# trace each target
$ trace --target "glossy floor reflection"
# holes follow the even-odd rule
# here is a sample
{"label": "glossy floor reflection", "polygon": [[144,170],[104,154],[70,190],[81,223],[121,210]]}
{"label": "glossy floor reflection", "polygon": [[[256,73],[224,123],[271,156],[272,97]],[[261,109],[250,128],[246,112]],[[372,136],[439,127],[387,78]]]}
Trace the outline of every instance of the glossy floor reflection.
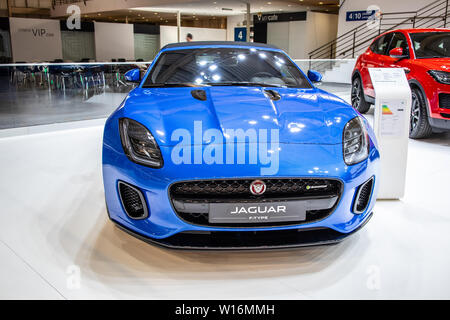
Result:
{"label": "glossy floor reflection", "polygon": [[34,88],[17,88],[9,85],[9,79],[0,75],[0,129],[4,129],[66,122],[93,119],[104,118],[108,116],[119,106],[129,91],[128,87],[113,92],[111,88],[96,88],[88,90],[51,90],[42,88],[38,89]]}
{"label": "glossy floor reflection", "polygon": [[446,164],[450,162],[450,134],[434,135],[430,140],[410,141],[406,197],[400,201],[379,201],[376,206],[374,217],[363,230],[338,245],[279,251],[241,252],[191,252],[162,249],[142,242],[117,229],[107,220],[101,176],[101,147],[102,125],[91,127],[5,138],[0,138],[0,166],[1,170],[0,191],[0,298],[33,298],[56,299],[101,298],[247,299],[372,298],[450,298],[450,255],[450,210],[448,204],[450,169]]}

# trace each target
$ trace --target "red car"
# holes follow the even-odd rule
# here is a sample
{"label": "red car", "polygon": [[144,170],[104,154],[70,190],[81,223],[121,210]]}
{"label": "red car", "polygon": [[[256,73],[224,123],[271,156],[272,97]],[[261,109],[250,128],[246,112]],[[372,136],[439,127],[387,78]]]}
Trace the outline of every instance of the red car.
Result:
{"label": "red car", "polygon": [[412,91],[412,103],[410,127],[410,138],[426,138],[433,132],[441,132],[450,130],[450,29],[407,29],[387,32],[377,37],[366,51],[358,59],[352,77],[352,84],[351,99],[353,107],[361,113],[366,113],[374,102],[374,91],[367,68],[376,67],[398,67],[404,69]]}

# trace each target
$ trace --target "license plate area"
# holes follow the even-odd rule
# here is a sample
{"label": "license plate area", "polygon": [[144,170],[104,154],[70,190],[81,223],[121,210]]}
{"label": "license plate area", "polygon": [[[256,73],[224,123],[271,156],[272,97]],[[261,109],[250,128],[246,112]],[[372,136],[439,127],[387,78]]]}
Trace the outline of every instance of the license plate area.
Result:
{"label": "license plate area", "polygon": [[279,202],[270,202],[248,203],[210,203],[209,206],[209,216],[208,214],[209,223],[221,223],[225,224],[236,223],[257,223],[280,222],[298,222],[306,220],[306,201],[283,201]]}

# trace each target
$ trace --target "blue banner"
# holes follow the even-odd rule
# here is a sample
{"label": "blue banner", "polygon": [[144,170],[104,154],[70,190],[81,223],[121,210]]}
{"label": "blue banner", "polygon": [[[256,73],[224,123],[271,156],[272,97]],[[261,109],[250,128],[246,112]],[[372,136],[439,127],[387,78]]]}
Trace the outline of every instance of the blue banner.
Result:
{"label": "blue banner", "polygon": [[236,27],[234,30],[234,41],[243,41],[243,42],[247,41],[247,31],[246,27]]}
{"label": "blue banner", "polygon": [[363,21],[368,20],[371,16],[375,14],[377,12],[374,10],[371,10],[367,11],[347,11],[346,14],[346,21]]}

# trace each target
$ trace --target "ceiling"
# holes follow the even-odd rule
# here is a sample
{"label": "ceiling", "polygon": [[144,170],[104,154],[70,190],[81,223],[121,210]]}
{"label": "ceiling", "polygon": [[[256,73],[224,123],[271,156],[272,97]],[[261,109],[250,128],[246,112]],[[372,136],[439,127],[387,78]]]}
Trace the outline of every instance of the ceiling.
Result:
{"label": "ceiling", "polygon": [[[246,1],[236,0],[226,0],[206,1],[202,0],[179,4],[167,4],[155,6],[133,8],[84,14],[82,16],[83,20],[94,21],[120,22],[139,23],[150,23],[166,25],[176,25],[177,10],[181,12],[181,17],[182,25],[197,26],[205,26],[221,28],[226,27],[225,16],[240,15],[246,13]],[[251,13],[295,12],[297,11],[314,10],[332,13],[337,13],[339,9],[339,0],[280,0],[276,1],[262,0],[249,0]]]}
{"label": "ceiling", "polygon": [[265,12],[290,12],[306,10],[316,10],[333,12],[337,12],[339,8],[339,0],[254,0],[218,0],[214,1],[196,1],[180,4],[168,4],[155,6],[135,8],[131,9],[136,11],[165,12],[174,12],[179,11],[186,14],[199,15],[205,15],[226,16],[242,14],[246,12],[246,3],[250,2],[250,9],[252,13]]}
{"label": "ceiling", "polygon": [[[85,14],[82,16],[83,20],[91,21],[93,20],[101,22],[116,22],[143,23],[166,24],[176,24],[177,14],[173,12],[159,12],[144,10],[130,10],[119,10],[107,12],[103,12],[94,14]],[[225,17],[217,15],[209,15],[182,13],[181,16],[182,23],[200,21],[209,20],[213,25],[216,19],[217,28],[226,21]]]}

